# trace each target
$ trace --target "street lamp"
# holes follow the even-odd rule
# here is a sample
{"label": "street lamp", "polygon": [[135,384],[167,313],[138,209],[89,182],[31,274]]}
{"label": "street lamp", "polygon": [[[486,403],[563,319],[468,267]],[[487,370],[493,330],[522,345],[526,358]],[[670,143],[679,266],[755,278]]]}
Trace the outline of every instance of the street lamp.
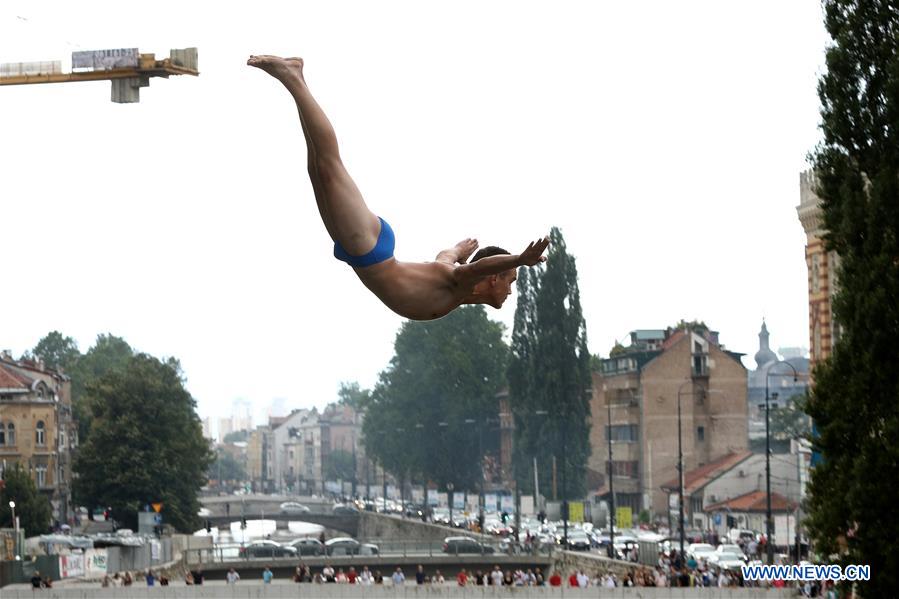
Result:
{"label": "street lamp", "polygon": [[[399,476],[400,496],[401,512],[401,517],[406,519],[406,505],[404,491],[404,484],[405,480],[404,473],[400,473]],[[401,427],[396,427],[396,432],[400,434],[405,433],[405,428]]]}
{"label": "street lamp", "polygon": [[18,523],[16,519],[15,512],[15,501],[11,500],[9,502],[9,506],[11,510],[11,514],[14,528],[15,536],[15,556],[17,560],[18,558]]}
{"label": "street lamp", "polygon": [[[540,509],[539,480],[537,466],[537,455],[535,450],[534,461],[534,472],[535,494],[535,503],[539,511]],[[549,412],[546,410],[537,410],[533,413],[537,416],[548,416]]]}
{"label": "street lamp", "polygon": [[766,549],[767,565],[773,564],[774,545],[773,542],[773,521],[771,501],[770,436],[770,422],[769,415],[770,411],[769,398],[769,382],[770,376],[789,376],[789,374],[777,373],[771,374],[772,369],[781,364],[785,364],[791,368],[793,372],[793,381],[798,382],[798,372],[793,365],[785,361],[776,361],[770,365],[766,373],[765,410],[766,442]]}

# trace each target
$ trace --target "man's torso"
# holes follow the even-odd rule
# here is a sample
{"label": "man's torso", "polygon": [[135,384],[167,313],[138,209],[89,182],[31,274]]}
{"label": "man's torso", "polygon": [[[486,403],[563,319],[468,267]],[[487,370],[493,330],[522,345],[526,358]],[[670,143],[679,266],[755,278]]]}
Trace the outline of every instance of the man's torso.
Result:
{"label": "man's torso", "polygon": [[462,287],[456,281],[453,274],[454,266],[438,262],[419,263],[407,262],[400,262],[391,259],[369,267],[354,269],[360,279],[382,302],[399,315],[414,320],[431,320],[444,316],[460,305],[471,293],[473,287]]}

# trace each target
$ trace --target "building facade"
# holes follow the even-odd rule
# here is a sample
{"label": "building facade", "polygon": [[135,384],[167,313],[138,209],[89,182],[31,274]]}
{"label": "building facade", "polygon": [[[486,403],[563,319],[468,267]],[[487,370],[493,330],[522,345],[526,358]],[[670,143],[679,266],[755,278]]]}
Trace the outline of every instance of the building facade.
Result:
{"label": "building facade", "polygon": [[29,473],[37,488],[51,502],[53,518],[60,523],[66,523],[75,514],[71,499],[72,459],[78,443],[77,424],[73,416],[70,379],[62,373],[45,367],[41,362],[13,360],[7,352],[0,355],[0,478],[6,469],[18,464]]}
{"label": "building facade", "polygon": [[837,271],[839,264],[839,256],[834,252],[826,251],[823,238],[825,234],[821,199],[815,194],[816,180],[815,173],[810,170],[800,174],[800,203],[797,207],[798,216],[807,237],[805,255],[808,272],[809,320],[810,350],[810,369],[814,368],[815,363],[830,356],[834,345],[839,338],[840,330],[832,315],[832,299],[837,287]]}
{"label": "building facade", "polygon": [[[616,507],[630,507],[635,514],[645,509],[657,520],[667,520],[668,498],[660,485],[677,475],[679,422],[685,471],[711,462],[729,453],[745,450],[748,444],[747,425],[747,372],[740,360],[740,354],[729,351],[719,344],[717,332],[698,329],[639,330],[631,332],[631,346],[616,348],[609,359],[601,360],[600,371],[593,373],[593,392],[591,400],[591,454],[587,467],[605,474],[604,482],[593,499],[610,499],[610,476],[613,482]],[[612,446],[611,465],[609,457],[609,438]]]}

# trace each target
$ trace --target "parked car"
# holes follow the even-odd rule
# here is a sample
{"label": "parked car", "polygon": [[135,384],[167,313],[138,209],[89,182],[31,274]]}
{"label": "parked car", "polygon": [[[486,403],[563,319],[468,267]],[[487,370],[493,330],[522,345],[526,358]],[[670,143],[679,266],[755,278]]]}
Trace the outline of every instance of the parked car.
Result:
{"label": "parked car", "polygon": [[240,548],[239,553],[241,558],[266,558],[297,557],[297,549],[290,546],[284,546],[276,542],[268,540],[259,540]]}
{"label": "parked car", "polygon": [[310,508],[304,505],[297,502],[285,502],[280,504],[281,515],[296,514],[306,514],[310,512]]}
{"label": "parked car", "polygon": [[448,537],[444,539],[443,552],[449,554],[491,554],[496,551],[492,546],[481,543],[473,538],[465,537]]}
{"label": "parked car", "polygon": [[358,515],[359,511],[357,507],[351,504],[337,504],[333,506],[332,511],[334,515]]}
{"label": "parked car", "polygon": [[567,538],[568,544],[568,549],[575,550],[580,550],[587,551],[591,549],[592,544],[592,540],[587,534],[587,533],[581,530],[569,531]]}
{"label": "parked car", "polygon": [[716,549],[716,553],[734,553],[743,557],[745,554],[743,550],[739,545],[735,544],[719,544]]}
{"label": "parked car", "polygon": [[328,556],[341,555],[379,555],[379,549],[377,545],[366,543],[361,543],[354,539],[347,537],[339,537],[325,541],[325,548],[326,552]]}
{"label": "parked car", "polygon": [[711,556],[715,554],[715,549],[712,545],[705,543],[691,543],[687,549],[687,555],[692,557],[696,560],[704,559],[709,560]]}
{"label": "parked car", "polygon": [[289,544],[290,546],[295,548],[298,555],[311,555],[318,556],[325,555],[326,551],[326,547],[322,542],[315,538],[302,538],[294,541]]}
{"label": "parked car", "polygon": [[742,555],[742,554],[731,552],[714,553],[709,559],[710,562],[716,564],[719,568],[732,569],[737,569],[746,564]]}

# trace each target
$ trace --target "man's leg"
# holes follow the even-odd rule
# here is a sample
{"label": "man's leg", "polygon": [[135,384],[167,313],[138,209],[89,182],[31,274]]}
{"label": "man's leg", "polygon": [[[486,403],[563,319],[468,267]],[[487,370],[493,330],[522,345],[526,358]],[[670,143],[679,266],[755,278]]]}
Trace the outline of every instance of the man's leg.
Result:
{"label": "man's leg", "polygon": [[295,99],[307,144],[309,174],[321,216],[330,236],[351,255],[364,255],[376,246],[380,228],[379,219],[367,207],[358,189],[341,161],[336,136],[329,120],[309,91],[302,74],[303,62],[298,58],[287,59],[271,56],[251,56],[248,64],[262,69],[282,82]]}

